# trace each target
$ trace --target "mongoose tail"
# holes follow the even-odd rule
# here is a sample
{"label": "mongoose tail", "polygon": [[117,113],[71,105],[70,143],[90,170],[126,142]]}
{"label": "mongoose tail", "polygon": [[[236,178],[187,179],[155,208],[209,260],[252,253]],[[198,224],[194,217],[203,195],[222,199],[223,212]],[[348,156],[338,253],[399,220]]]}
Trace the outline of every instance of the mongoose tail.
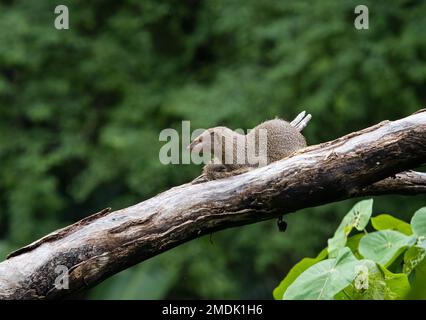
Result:
{"label": "mongoose tail", "polygon": [[294,120],[291,121],[290,124],[295,127],[296,127],[299,122],[303,119],[306,113],[307,112],[303,111],[299,113]]}
{"label": "mongoose tail", "polygon": [[301,131],[305,128],[312,117],[311,114],[307,114],[307,116],[305,111],[302,111],[302,112],[298,114],[296,118],[292,121],[291,120],[290,124],[295,127],[300,131]]}

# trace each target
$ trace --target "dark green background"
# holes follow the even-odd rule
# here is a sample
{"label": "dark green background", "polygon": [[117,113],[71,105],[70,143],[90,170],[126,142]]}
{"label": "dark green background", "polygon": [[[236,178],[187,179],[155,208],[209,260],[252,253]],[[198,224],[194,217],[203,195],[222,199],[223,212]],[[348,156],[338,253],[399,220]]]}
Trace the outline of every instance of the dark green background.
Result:
{"label": "dark green background", "polygon": [[[28,243],[47,233],[109,206],[116,209],[139,202],[173,186],[187,182],[200,173],[200,166],[190,165],[163,166],[159,161],[159,132],[166,127],[180,130],[181,120],[190,120],[192,128],[224,125],[234,128],[251,128],[262,121],[277,116],[290,120],[303,109],[314,116],[304,133],[310,145],[326,141],[384,120],[404,117],[424,106],[426,98],[426,1],[362,1],[370,8],[370,29],[361,31],[354,29],[354,8],[360,1],[196,0],[187,1],[129,0],[20,1],[3,0],[0,4],[0,260],[10,251]],[[289,226],[286,233],[279,233],[273,221],[228,230],[206,237],[192,241],[114,276],[89,292],[86,298],[272,298],[271,292],[294,263],[304,256],[314,254],[325,245],[346,212],[356,200],[352,200],[315,208],[306,209],[286,217]],[[388,212],[409,220],[414,210],[426,204],[424,196],[404,197],[391,196],[375,198],[375,214]],[[59,31],[54,28],[54,7],[65,3],[70,9],[70,30]]]}

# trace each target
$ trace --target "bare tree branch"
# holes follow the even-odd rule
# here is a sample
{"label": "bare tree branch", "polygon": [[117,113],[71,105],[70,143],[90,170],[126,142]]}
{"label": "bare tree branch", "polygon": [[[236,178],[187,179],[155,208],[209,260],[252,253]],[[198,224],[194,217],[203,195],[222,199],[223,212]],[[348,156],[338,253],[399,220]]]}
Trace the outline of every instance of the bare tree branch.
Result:
{"label": "bare tree branch", "polygon": [[377,182],[371,185],[361,189],[354,194],[354,196],[369,196],[376,195],[393,194],[410,195],[414,195],[426,193],[426,173],[420,172],[411,171],[407,171],[402,173],[399,173],[393,176]]}
{"label": "bare tree branch", "polygon": [[[304,208],[315,206],[353,197],[393,193],[414,194],[425,192],[425,173],[405,172],[426,162],[426,110],[393,122],[387,121],[327,143],[309,147],[286,159],[235,177],[198,184],[187,184],[173,188],[136,205],[109,213],[107,209],[47,236],[11,254],[8,259],[0,263],[0,299],[40,299],[65,297],[94,285],[120,271],[189,240],[214,231],[269,219]],[[69,269],[69,289],[55,288],[55,282],[61,274],[57,267],[62,265]]]}

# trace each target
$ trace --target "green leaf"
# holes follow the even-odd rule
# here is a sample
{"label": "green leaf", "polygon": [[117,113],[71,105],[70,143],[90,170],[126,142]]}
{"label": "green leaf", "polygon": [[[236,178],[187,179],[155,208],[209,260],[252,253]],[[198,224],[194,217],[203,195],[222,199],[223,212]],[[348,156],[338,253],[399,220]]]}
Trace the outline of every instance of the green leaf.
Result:
{"label": "green leaf", "polygon": [[352,284],[349,285],[335,296],[335,300],[392,300],[405,298],[410,289],[410,285],[406,274],[395,274],[383,267],[370,260],[365,259],[360,261],[359,265],[357,267],[358,272]]}
{"label": "green leaf", "polygon": [[343,248],[346,244],[347,239],[347,235],[344,230],[344,228],[340,228],[342,229],[337,229],[333,237],[333,238],[328,239],[328,254],[330,258],[332,258],[336,257],[339,250]]}
{"label": "green leaf", "polygon": [[425,300],[426,298],[426,259],[423,259],[416,267],[414,270],[414,278],[412,282],[412,290],[408,296],[407,299],[418,299]]}
{"label": "green leaf", "polygon": [[363,259],[356,268],[357,274],[353,282],[338,294],[335,297],[336,300],[383,300],[385,296],[386,286],[385,282],[381,273],[376,263],[370,260]]}
{"label": "green leaf", "polygon": [[420,248],[421,248],[426,251],[426,239],[422,238],[422,236],[418,238],[418,243],[415,245]]}
{"label": "green leaf", "polygon": [[373,202],[373,198],[368,200],[364,200],[359,202],[354,206],[350,212],[351,214],[352,212],[353,219],[352,223],[355,228],[359,231],[360,231],[364,230],[367,225],[372,213]]}
{"label": "green leaf", "polygon": [[399,232],[391,230],[383,230],[367,234],[361,240],[359,246],[359,251],[362,256],[367,259],[370,259],[384,266],[388,266],[404,251],[406,247],[412,244],[416,240],[411,236],[407,236]]}
{"label": "green leaf", "polygon": [[358,259],[362,259],[362,257],[359,253],[358,249],[359,247],[359,243],[363,236],[364,238],[365,234],[361,233],[360,233],[352,236],[347,239],[346,246],[350,248],[353,253]]}
{"label": "green leaf", "polygon": [[379,231],[382,230],[389,229],[393,230],[398,231],[407,235],[411,235],[413,233],[410,224],[406,222],[387,214],[382,214],[371,218],[371,222],[374,229]]}
{"label": "green leaf", "polygon": [[426,236],[426,207],[424,207],[416,211],[411,220],[411,224],[414,234],[418,236]]}
{"label": "green leaf", "polygon": [[403,272],[406,274],[410,274],[419,263],[423,260],[426,255],[426,250],[421,247],[416,246],[412,246],[406,251],[404,255],[404,259]]}
{"label": "green leaf", "polygon": [[345,216],[336,231],[333,237],[328,240],[328,252],[330,257],[336,257],[339,250],[346,245],[347,237],[354,227],[360,231],[364,229],[368,223],[371,216],[373,203],[373,198],[368,200],[364,200],[357,203],[354,206]]}
{"label": "green leaf", "polygon": [[404,273],[400,273],[396,274],[391,272],[382,266],[378,265],[383,275],[386,284],[385,299],[388,300],[403,299],[407,295],[410,290],[410,286],[407,275]]}
{"label": "green leaf", "polygon": [[320,252],[316,258],[304,258],[299,262],[291,269],[287,275],[275,289],[274,288],[273,295],[274,299],[278,300],[282,300],[285,292],[290,285],[295,281],[297,277],[301,274],[307,269],[313,265],[321,261],[327,257],[327,247]]}
{"label": "green leaf", "polygon": [[288,288],[284,295],[284,300],[308,299],[306,300],[332,299],[338,292],[342,290],[351,283],[357,274],[356,267],[359,263],[348,247],[341,249],[336,258],[328,259],[320,262],[312,266],[303,272]]}

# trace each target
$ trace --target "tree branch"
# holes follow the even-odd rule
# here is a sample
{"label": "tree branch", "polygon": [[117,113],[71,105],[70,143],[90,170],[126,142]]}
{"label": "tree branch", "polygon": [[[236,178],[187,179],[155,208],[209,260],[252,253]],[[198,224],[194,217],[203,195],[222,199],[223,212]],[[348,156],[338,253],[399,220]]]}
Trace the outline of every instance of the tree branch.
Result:
{"label": "tree branch", "polygon": [[[414,194],[425,192],[425,173],[403,172],[426,162],[426,110],[413,115],[393,122],[387,121],[330,142],[306,148],[293,156],[241,175],[225,179],[196,184],[187,184],[173,188],[150,199],[130,207],[109,213],[107,209],[51,234],[11,254],[8,259],[0,263],[0,299],[37,299],[65,297],[94,285],[120,271],[189,240],[214,231],[269,219],[304,208],[315,206],[353,197],[393,193]],[[61,273],[55,268],[61,265],[69,269],[69,289],[60,289],[54,285]]]}
{"label": "tree branch", "polygon": [[426,193],[426,173],[421,172],[409,171],[399,173],[393,176],[377,182],[358,191],[352,196],[365,196],[380,195],[391,194],[412,195],[416,195]]}

